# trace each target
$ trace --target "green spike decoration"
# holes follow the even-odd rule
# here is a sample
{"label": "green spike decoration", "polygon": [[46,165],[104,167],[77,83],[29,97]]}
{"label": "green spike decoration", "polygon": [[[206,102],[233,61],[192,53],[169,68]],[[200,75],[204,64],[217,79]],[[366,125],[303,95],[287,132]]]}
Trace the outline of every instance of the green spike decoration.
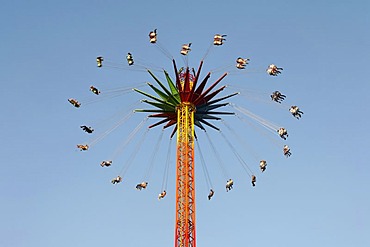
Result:
{"label": "green spike decoration", "polygon": [[202,60],[197,72],[194,75],[190,73],[190,68],[184,68],[181,72],[177,70],[176,63],[173,59],[174,70],[175,70],[176,83],[175,84],[166,70],[164,73],[169,89],[149,70],[147,71],[158,85],[160,87],[157,87],[148,82],[149,87],[154,91],[157,96],[144,92],[138,89],[133,89],[137,92],[155,101],[142,100],[143,103],[147,103],[156,109],[137,109],[136,112],[157,113],[147,116],[154,118],[163,118],[158,122],[149,127],[157,126],[163,124],[165,128],[175,125],[171,137],[174,135],[177,129],[177,122],[173,120],[177,113],[178,106],[184,102],[192,104],[195,108],[194,117],[196,126],[204,130],[202,123],[214,129],[219,130],[218,128],[209,122],[209,120],[218,120],[222,119],[218,115],[233,115],[233,112],[216,112],[212,110],[228,105],[228,103],[215,104],[218,102],[229,98],[238,94],[234,93],[217,99],[212,99],[226,87],[224,86],[211,92],[217,85],[220,81],[226,77],[227,73],[224,74],[205,90],[205,86],[211,74],[209,72],[197,87],[203,62]]}

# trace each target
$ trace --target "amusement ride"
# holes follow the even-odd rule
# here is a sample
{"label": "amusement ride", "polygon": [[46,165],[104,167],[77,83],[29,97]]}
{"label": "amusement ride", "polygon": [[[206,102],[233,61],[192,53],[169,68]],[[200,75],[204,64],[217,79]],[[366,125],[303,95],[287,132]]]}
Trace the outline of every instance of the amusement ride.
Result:
{"label": "amusement ride", "polygon": [[[181,45],[180,54],[186,63],[185,67],[179,67],[171,53],[160,44],[157,39],[157,29],[149,32],[149,42],[156,47],[172,61],[172,76],[169,71],[163,70],[165,82],[161,81],[149,68],[136,62],[133,54],[129,52],[126,56],[127,63],[126,67],[109,61],[102,56],[96,58],[97,68],[107,67],[128,69],[135,68],[147,71],[156,85],[149,82],[147,84],[155,94],[148,93],[136,87],[101,91],[96,86],[90,86],[90,91],[97,97],[115,97],[132,90],[148,98],[141,101],[151,107],[148,109],[136,109],[128,113],[112,127],[87,143],[77,145],[78,150],[87,151],[94,145],[120,126],[130,118],[134,112],[139,112],[149,114],[130,134],[123,145],[122,149],[128,145],[137,133],[145,124],[147,118],[158,119],[158,121],[148,127],[148,129],[163,125],[163,129],[172,128],[171,139],[176,135],[176,210],[175,233],[175,247],[196,247],[195,163],[195,145],[199,154],[201,163],[209,188],[208,198],[210,201],[215,192],[211,185],[211,180],[207,170],[198,140],[196,129],[206,132],[206,128],[210,128],[220,132],[220,128],[212,122],[222,120],[222,116],[231,115],[241,118],[246,116],[264,129],[276,135],[284,141],[288,138],[288,133],[286,129],[267,120],[253,113],[244,107],[225,101],[239,95],[239,92],[219,96],[227,86],[218,86],[230,72],[226,72],[208,86],[212,72],[208,72],[205,76],[201,74],[205,59],[201,60],[196,70],[188,66],[186,58],[191,50],[192,42]],[[243,159],[242,155],[235,150],[229,140],[225,137],[225,144],[229,146],[242,166],[249,175],[252,186],[256,185],[256,175]],[[249,58],[237,57],[233,66],[236,71],[248,71]],[[223,34],[216,34],[204,58],[208,55],[210,48],[224,45],[227,36]],[[287,96],[278,91],[270,93],[270,101],[280,106]],[[278,76],[284,70],[271,63],[264,72],[273,77]],[[303,113],[296,104],[287,109],[293,117],[300,119]],[[111,180],[112,184],[118,184],[122,182],[128,167],[124,167],[121,173]],[[75,107],[79,108],[84,106],[84,102],[71,98],[67,100]],[[282,154],[289,158],[291,151],[287,144],[281,146]],[[80,125],[81,129],[88,134],[95,134],[92,126]],[[260,172],[266,171],[267,161],[262,159],[258,161]],[[146,189],[149,181],[142,181],[136,185],[136,189],[141,190]],[[104,160],[99,164],[103,167],[110,167],[114,160]],[[234,181],[229,178],[226,183],[226,191],[232,190]],[[158,196],[158,200],[164,198],[167,193],[165,187]],[[167,174],[171,159],[167,156],[166,173]],[[216,158],[219,158],[215,149],[215,145],[210,142],[212,148],[215,153]],[[229,105],[234,111],[221,110]],[[154,155],[158,150],[158,145],[156,145]],[[233,128],[225,124],[228,129]]]}

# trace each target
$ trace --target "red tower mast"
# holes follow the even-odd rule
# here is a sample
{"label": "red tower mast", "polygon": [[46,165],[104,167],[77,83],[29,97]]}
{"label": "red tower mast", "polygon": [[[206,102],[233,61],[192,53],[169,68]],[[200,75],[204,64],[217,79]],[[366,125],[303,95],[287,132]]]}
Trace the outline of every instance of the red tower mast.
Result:
{"label": "red tower mast", "polygon": [[176,215],[175,238],[175,247],[195,247],[196,243],[195,204],[195,188],[194,165],[194,115],[195,109],[194,105],[188,102],[182,102],[177,108],[177,165],[176,194]]}

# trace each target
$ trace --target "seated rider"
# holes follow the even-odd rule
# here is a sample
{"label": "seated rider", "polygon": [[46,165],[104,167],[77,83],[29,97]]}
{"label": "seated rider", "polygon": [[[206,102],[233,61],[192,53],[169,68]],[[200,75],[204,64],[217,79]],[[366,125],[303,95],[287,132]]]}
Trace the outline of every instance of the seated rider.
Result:
{"label": "seated rider", "polygon": [[251,180],[252,186],[255,186],[256,180],[256,176],[254,175],[252,175]]}
{"label": "seated rider", "polygon": [[250,60],[249,58],[244,59],[240,57],[238,57],[236,61],[237,64],[236,65],[237,68],[240,69],[245,69],[245,67],[248,63]]}
{"label": "seated rider", "polygon": [[68,100],[71,104],[77,108],[78,108],[82,105],[75,99],[71,98],[72,99],[68,99]]}
{"label": "seated rider", "polygon": [[100,91],[96,88],[94,86],[90,86],[90,92],[91,90],[94,94],[99,95],[100,93]]}
{"label": "seated rider", "polygon": [[223,44],[223,41],[227,39],[223,38],[227,36],[228,35],[224,35],[216,34],[214,37],[214,45],[218,46]]}
{"label": "seated rider", "polygon": [[283,70],[283,68],[278,68],[276,65],[273,64],[269,65],[269,66],[266,71],[269,75],[276,76],[282,72],[279,70]]}
{"label": "seated rider", "polygon": [[88,150],[89,146],[86,144],[87,145],[78,144],[77,147],[78,149],[79,147],[80,151],[84,151]]}
{"label": "seated rider", "polygon": [[190,47],[192,43],[187,43],[189,44],[184,44],[183,43],[182,48],[180,52],[182,55],[187,55],[189,51],[191,51]]}
{"label": "seated rider", "polygon": [[287,97],[279,92],[280,91],[276,91],[272,93],[271,96],[270,96],[273,101],[280,103]]}
{"label": "seated rider", "polygon": [[117,177],[112,179],[111,182],[113,184],[117,184],[121,182],[122,182],[122,177],[118,176]]}
{"label": "seated rider", "polygon": [[98,67],[102,67],[102,63],[104,59],[102,59],[104,58],[100,56],[96,58],[97,64]]}
{"label": "seated rider", "polygon": [[107,167],[111,166],[112,162],[113,161],[102,161],[100,165],[102,166],[100,167]]}
{"label": "seated rider", "polygon": [[290,106],[292,107],[288,110],[292,113],[292,115],[298,119],[302,117],[303,112],[301,111],[300,110],[298,106]]}
{"label": "seated rider", "polygon": [[284,145],[283,150],[284,155],[288,158],[289,156],[290,158],[291,154],[290,149],[288,145]]}
{"label": "seated rider", "polygon": [[148,182],[143,182],[141,183],[136,185],[136,189],[139,190],[146,189],[146,188],[148,184]]}
{"label": "seated rider", "polygon": [[208,200],[209,200],[213,197],[214,193],[213,189],[210,189],[209,195],[208,196]]}
{"label": "seated rider", "polygon": [[130,66],[134,64],[134,62],[133,57],[131,53],[128,53],[126,56],[127,61]]}
{"label": "seated rider", "polygon": [[267,163],[265,160],[261,160],[260,163],[259,167],[260,165],[260,169],[263,173],[266,169]]}
{"label": "seated rider", "polygon": [[233,180],[231,179],[229,179],[226,184],[226,192],[230,191],[233,187]]}
{"label": "seated rider", "polygon": [[157,35],[156,30],[158,29],[154,29],[154,31],[152,31],[149,33],[150,43],[156,43],[157,39]]}
{"label": "seated rider", "polygon": [[288,136],[287,130],[284,128],[279,128],[279,130],[277,130],[277,131],[279,135],[282,139],[286,140],[286,139]]}
{"label": "seated rider", "polygon": [[84,125],[79,127],[83,129],[81,130],[83,130],[88,133],[91,133],[95,130],[91,128],[93,127],[88,127]]}
{"label": "seated rider", "polygon": [[159,200],[165,197],[166,195],[166,191],[164,190],[163,192],[159,194],[158,199]]}

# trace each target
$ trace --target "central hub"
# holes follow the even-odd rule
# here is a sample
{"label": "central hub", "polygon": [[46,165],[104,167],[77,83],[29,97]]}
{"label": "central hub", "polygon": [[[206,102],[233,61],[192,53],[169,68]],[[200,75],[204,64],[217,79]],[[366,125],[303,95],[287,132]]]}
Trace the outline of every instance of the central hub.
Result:
{"label": "central hub", "polygon": [[186,77],[188,77],[189,85],[189,90],[192,90],[194,84],[195,78],[195,76],[189,72],[188,68],[186,71],[180,73],[179,75],[181,87],[181,91],[187,91],[184,88],[185,83],[186,79]]}
{"label": "central hub", "polygon": [[194,104],[190,102],[181,102],[180,104],[176,106],[176,112],[177,112],[182,109],[182,108],[187,107],[189,112],[194,112],[194,113],[196,112],[196,108]]}

